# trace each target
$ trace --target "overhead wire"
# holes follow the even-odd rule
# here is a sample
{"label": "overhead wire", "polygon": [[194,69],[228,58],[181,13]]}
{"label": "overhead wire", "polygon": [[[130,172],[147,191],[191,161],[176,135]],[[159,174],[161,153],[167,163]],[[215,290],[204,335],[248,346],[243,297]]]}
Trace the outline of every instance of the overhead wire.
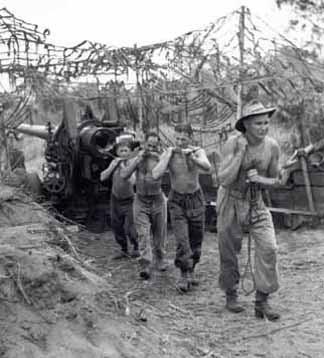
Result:
{"label": "overhead wire", "polygon": [[[233,113],[236,104],[234,99],[227,93],[220,93],[216,90],[233,89],[238,83],[238,78],[232,78],[225,72],[238,66],[238,59],[233,52],[238,48],[236,32],[226,40],[221,38],[223,42],[221,51],[217,35],[222,30],[235,19],[239,12],[235,11],[228,15],[220,18],[203,29],[190,31],[172,40],[136,48],[130,47],[113,48],[107,45],[86,41],[73,47],[56,46],[45,41],[47,37],[39,32],[33,34],[33,28],[28,28],[31,32],[31,44],[36,35],[42,40],[38,45],[43,45],[42,51],[38,52],[29,50],[27,56],[23,56],[20,50],[13,58],[19,62],[13,66],[18,66],[20,61],[27,61],[28,56],[45,56],[42,60],[40,57],[35,69],[44,70],[44,76],[53,75],[68,79],[70,83],[62,84],[52,92],[50,83],[39,91],[49,91],[48,95],[95,100],[102,98],[111,98],[128,99],[130,95],[135,99],[139,97],[144,102],[144,96],[149,94],[159,96],[169,101],[165,96],[182,96],[186,98],[185,102],[175,105],[174,110],[194,112],[199,110],[203,111],[207,119],[207,127],[214,129],[227,121]],[[285,58],[302,62],[304,71],[295,66],[289,75],[272,73],[261,75],[256,72],[240,81],[244,85],[258,85],[265,91],[281,98],[285,98],[285,92],[279,85],[285,81],[292,87],[295,79],[309,80],[324,83],[324,79],[314,78],[313,69],[324,69],[322,64],[309,63],[302,57],[293,42],[280,34],[276,42],[256,35],[262,32],[254,22],[249,12],[246,17],[247,23],[245,36],[247,41],[246,56],[250,56],[253,61],[267,53],[276,56],[281,54],[282,46],[289,45],[293,52],[285,54]],[[81,75],[96,76],[116,74],[116,60],[118,77],[134,69],[134,62],[138,56],[142,57],[142,70],[150,63],[149,71],[167,70],[167,79],[177,76],[182,79],[179,84],[179,88],[161,88],[153,84],[148,88],[141,86],[137,94],[134,90],[127,93],[105,92],[98,90],[98,96],[91,96],[77,92],[67,93],[73,85],[73,75],[80,77]],[[203,64],[201,70],[204,70],[204,66],[218,56],[219,67],[226,73],[214,79],[213,83],[196,82],[184,66],[184,61],[193,61],[197,64]],[[6,69],[24,74],[24,68],[13,67],[9,57]],[[208,107],[212,99],[218,103],[224,103],[222,111],[217,110],[216,106]],[[165,62],[155,63],[152,56],[158,51]],[[11,25],[11,32],[19,32],[18,40],[23,39],[17,24]],[[135,88],[138,83],[130,82],[124,82],[124,86],[131,86]],[[60,88],[65,90],[64,95],[60,94]],[[80,81],[75,81],[75,86],[80,85]],[[196,56],[201,51],[201,58]],[[185,77],[189,83],[183,82]],[[261,67],[266,69],[266,63]],[[218,119],[213,119],[213,114]],[[1,52],[2,56],[7,52]],[[33,61],[33,57],[28,60]],[[202,91],[207,93],[202,95]]]}

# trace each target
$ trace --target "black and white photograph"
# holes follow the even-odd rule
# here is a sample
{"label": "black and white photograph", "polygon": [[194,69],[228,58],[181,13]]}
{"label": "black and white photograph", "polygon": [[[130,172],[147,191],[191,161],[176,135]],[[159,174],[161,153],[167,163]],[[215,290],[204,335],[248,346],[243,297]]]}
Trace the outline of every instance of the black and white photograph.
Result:
{"label": "black and white photograph", "polygon": [[0,0],[0,358],[324,358],[324,2],[320,0],[162,0],[55,0]]}

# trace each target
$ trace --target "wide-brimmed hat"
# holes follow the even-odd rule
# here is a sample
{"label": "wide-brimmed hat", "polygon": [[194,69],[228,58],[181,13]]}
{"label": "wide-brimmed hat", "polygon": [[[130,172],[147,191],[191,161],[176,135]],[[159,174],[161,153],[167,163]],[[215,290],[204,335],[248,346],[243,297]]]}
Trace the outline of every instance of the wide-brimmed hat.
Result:
{"label": "wide-brimmed hat", "polygon": [[276,108],[275,107],[267,108],[260,102],[256,101],[249,103],[243,108],[242,115],[237,121],[234,128],[243,133],[245,132],[244,120],[259,115],[268,114],[270,118],[276,110]]}

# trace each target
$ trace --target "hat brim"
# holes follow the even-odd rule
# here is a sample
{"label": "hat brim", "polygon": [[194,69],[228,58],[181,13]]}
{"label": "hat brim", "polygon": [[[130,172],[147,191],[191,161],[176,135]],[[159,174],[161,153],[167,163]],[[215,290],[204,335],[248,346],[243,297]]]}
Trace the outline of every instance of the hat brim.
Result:
{"label": "hat brim", "polygon": [[244,125],[244,121],[250,118],[265,114],[269,114],[268,115],[270,118],[274,113],[276,110],[276,108],[272,107],[274,108],[270,108],[246,115],[242,117],[237,121],[235,125],[235,129],[239,131],[244,133],[246,130]]}

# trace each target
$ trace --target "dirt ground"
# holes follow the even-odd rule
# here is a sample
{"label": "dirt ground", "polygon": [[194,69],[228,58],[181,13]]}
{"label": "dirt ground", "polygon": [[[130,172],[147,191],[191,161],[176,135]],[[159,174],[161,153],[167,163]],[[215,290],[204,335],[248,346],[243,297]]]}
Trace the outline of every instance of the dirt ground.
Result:
{"label": "dirt ground", "polygon": [[[275,323],[264,320],[255,320],[253,313],[253,295],[245,296],[242,291],[241,298],[247,310],[241,314],[232,314],[224,310],[224,294],[220,291],[217,281],[219,266],[216,234],[206,233],[202,258],[198,273],[201,283],[199,287],[187,295],[180,295],[174,286],[178,275],[172,264],[173,254],[173,236],[170,232],[167,248],[170,267],[167,273],[155,273],[153,279],[147,283],[138,280],[136,263],[132,261],[115,262],[110,259],[117,248],[109,232],[104,236],[88,236],[78,246],[82,253],[91,258],[93,264],[115,287],[116,295],[121,296],[128,302],[125,315],[121,320],[127,320],[130,327],[123,332],[124,337],[147,357],[268,357],[282,358],[313,357],[323,357],[324,347],[323,335],[324,331],[324,228],[314,230],[284,231],[278,232],[279,253],[281,277],[281,290],[271,300],[272,304],[279,309],[282,316],[281,320]],[[241,267],[246,261],[246,241],[241,257]],[[142,322],[138,316],[142,309],[147,322]],[[247,288],[249,282],[245,281]]]}
{"label": "dirt ground", "polygon": [[[250,357],[282,358],[323,357],[324,347],[324,227],[278,232],[281,285],[280,291],[273,295],[271,302],[281,313],[281,321],[275,322],[254,319],[253,310],[253,295],[246,296],[241,290],[241,299],[246,308],[245,312],[238,314],[229,313],[224,308],[224,295],[218,286],[217,279],[219,267],[216,233],[207,232],[204,243],[202,259],[197,271],[201,285],[186,295],[179,294],[175,285],[179,272],[173,267],[174,241],[171,231],[166,246],[169,269],[166,273],[154,272],[152,280],[146,282],[139,280],[136,260],[113,261],[112,257],[118,249],[110,231],[104,234],[78,233],[53,229],[39,212],[33,224],[18,220],[25,215],[16,213],[17,203],[10,207],[2,205],[0,215],[6,211],[12,222],[2,221],[0,235],[0,357],[11,358],[65,358],[198,357],[213,358]],[[246,239],[241,257],[241,268],[246,262]],[[28,202],[28,213],[38,210]],[[20,201],[20,213],[24,204]]]}

